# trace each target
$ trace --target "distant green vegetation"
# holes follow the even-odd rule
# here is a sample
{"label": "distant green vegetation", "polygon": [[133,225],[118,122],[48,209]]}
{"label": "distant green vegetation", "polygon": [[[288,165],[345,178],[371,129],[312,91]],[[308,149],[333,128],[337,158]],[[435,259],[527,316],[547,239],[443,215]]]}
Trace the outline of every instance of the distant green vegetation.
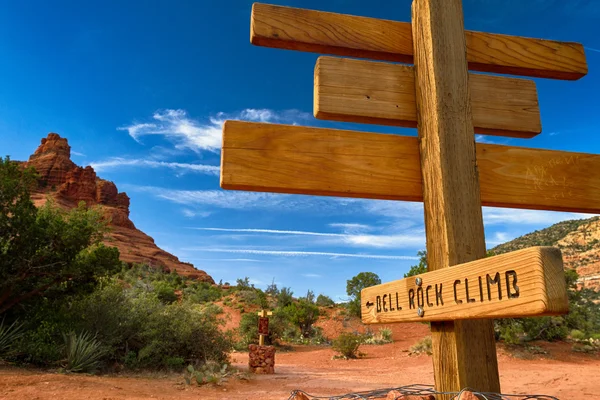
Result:
{"label": "distant green vegetation", "polygon": [[74,372],[111,368],[182,369],[186,364],[202,365],[208,362],[225,363],[233,343],[231,336],[218,329],[222,321],[217,316],[222,310],[211,303],[221,297],[223,291],[206,283],[188,280],[174,273],[165,273],[146,266],[127,267],[119,261],[119,251],[115,248],[104,246],[101,241],[108,228],[98,212],[82,204],[67,213],[49,202],[38,210],[30,200],[30,191],[36,183],[36,172],[30,169],[24,169],[7,158],[0,160],[0,358],[10,362],[59,367]]}

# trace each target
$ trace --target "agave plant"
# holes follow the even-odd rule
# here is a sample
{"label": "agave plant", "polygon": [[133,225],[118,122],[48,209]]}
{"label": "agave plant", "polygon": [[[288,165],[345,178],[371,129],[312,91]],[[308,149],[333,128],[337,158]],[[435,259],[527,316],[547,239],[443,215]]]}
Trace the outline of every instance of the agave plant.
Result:
{"label": "agave plant", "polygon": [[11,353],[13,345],[24,334],[23,329],[23,324],[18,324],[18,321],[14,321],[11,325],[6,326],[4,318],[0,324],[0,357],[6,356]]}
{"label": "agave plant", "polygon": [[67,334],[63,334],[65,345],[65,362],[64,369],[70,372],[89,372],[93,371],[99,366],[101,359],[105,353],[101,346],[100,342],[88,332],[82,332],[78,334],[72,331]]}

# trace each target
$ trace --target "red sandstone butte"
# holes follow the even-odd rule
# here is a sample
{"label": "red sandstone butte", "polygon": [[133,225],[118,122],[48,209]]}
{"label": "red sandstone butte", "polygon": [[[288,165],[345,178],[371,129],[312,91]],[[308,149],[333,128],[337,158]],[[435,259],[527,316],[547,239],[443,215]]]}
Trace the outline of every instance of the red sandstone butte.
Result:
{"label": "red sandstone butte", "polygon": [[39,175],[38,188],[32,194],[32,199],[37,206],[43,205],[50,197],[59,206],[66,209],[76,207],[81,200],[89,206],[98,206],[105,218],[109,221],[110,231],[104,244],[119,248],[121,260],[128,263],[143,263],[169,271],[175,271],[179,274],[205,282],[214,283],[213,279],[206,272],[197,269],[190,263],[181,262],[177,257],[159,248],[152,237],[137,229],[129,217],[130,200],[125,192],[120,193],[114,183],[97,177],[96,173],[91,166],[79,167],[70,158],[70,147],[66,138],[61,138],[57,133],[49,133],[47,137],[42,139],[39,147],[24,165],[34,167]]}

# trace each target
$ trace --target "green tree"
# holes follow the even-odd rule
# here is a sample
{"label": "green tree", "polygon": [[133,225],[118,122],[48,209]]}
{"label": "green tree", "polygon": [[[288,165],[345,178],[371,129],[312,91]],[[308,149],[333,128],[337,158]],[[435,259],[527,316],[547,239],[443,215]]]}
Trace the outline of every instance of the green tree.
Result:
{"label": "green tree", "polygon": [[284,311],[291,323],[298,327],[300,329],[302,336],[306,338],[312,336],[313,331],[312,325],[318,320],[319,314],[319,308],[313,303],[303,298],[296,302],[284,307]]}
{"label": "green tree", "polygon": [[279,294],[279,291],[277,286],[275,282],[273,277],[272,283],[269,285],[267,287],[265,291],[265,292],[267,295],[276,296]]}
{"label": "green tree", "polygon": [[372,272],[362,272],[347,281],[347,293],[350,297],[350,301],[348,303],[348,309],[351,314],[357,316],[361,317],[361,312],[360,293],[362,289],[376,285],[381,284],[381,280],[378,275]]}
{"label": "green tree", "polygon": [[283,287],[277,296],[277,307],[282,308],[292,304],[293,300],[293,291],[288,287]]}
{"label": "green tree", "polygon": [[334,306],[335,304],[335,302],[328,296],[323,294],[319,294],[317,298],[316,303],[317,305],[323,307],[327,307]]}
{"label": "green tree", "polygon": [[418,265],[414,265],[410,267],[410,269],[408,273],[404,274],[404,278],[406,278],[412,276],[419,275],[427,272],[427,254],[426,250],[421,250],[423,251],[418,251],[417,255],[420,257]]}
{"label": "green tree", "polygon": [[73,210],[66,212],[54,206],[50,201],[38,210],[30,199],[30,190],[35,183],[35,170],[21,168],[7,157],[0,162],[0,314],[22,303],[51,290],[73,290],[77,288],[88,288],[90,283],[95,281],[96,277],[110,271],[116,271],[120,266],[118,249],[108,248],[100,243],[106,228],[98,212],[87,209],[83,203]]}

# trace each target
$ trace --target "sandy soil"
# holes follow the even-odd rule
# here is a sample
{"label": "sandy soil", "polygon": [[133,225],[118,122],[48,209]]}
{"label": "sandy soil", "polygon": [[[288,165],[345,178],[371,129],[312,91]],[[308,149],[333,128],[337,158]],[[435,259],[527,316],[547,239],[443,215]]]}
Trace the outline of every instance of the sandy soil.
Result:
{"label": "sandy soil", "polygon": [[[362,346],[362,351],[367,353],[366,358],[358,360],[332,360],[333,352],[330,348],[316,347],[297,347],[291,352],[277,354],[276,375],[253,376],[249,381],[234,380],[220,387],[191,387],[184,385],[181,375],[108,376],[67,375],[42,371],[18,369],[10,367],[0,367],[0,399],[29,399],[34,400],[63,399],[67,400],[176,399],[287,399],[292,390],[301,389],[313,395],[329,396],[355,391],[390,387],[418,383],[433,384],[432,362],[430,355],[409,356],[407,349],[418,339],[406,337],[391,344],[380,346]],[[600,357],[572,353],[568,343],[541,344],[549,354],[543,355],[522,354],[517,357],[510,355],[506,349],[500,347],[499,356],[502,388],[505,393],[540,393],[570,400],[600,398],[600,381],[597,376],[600,369]],[[248,353],[234,353],[232,357],[235,365],[241,369],[246,369]]]}

